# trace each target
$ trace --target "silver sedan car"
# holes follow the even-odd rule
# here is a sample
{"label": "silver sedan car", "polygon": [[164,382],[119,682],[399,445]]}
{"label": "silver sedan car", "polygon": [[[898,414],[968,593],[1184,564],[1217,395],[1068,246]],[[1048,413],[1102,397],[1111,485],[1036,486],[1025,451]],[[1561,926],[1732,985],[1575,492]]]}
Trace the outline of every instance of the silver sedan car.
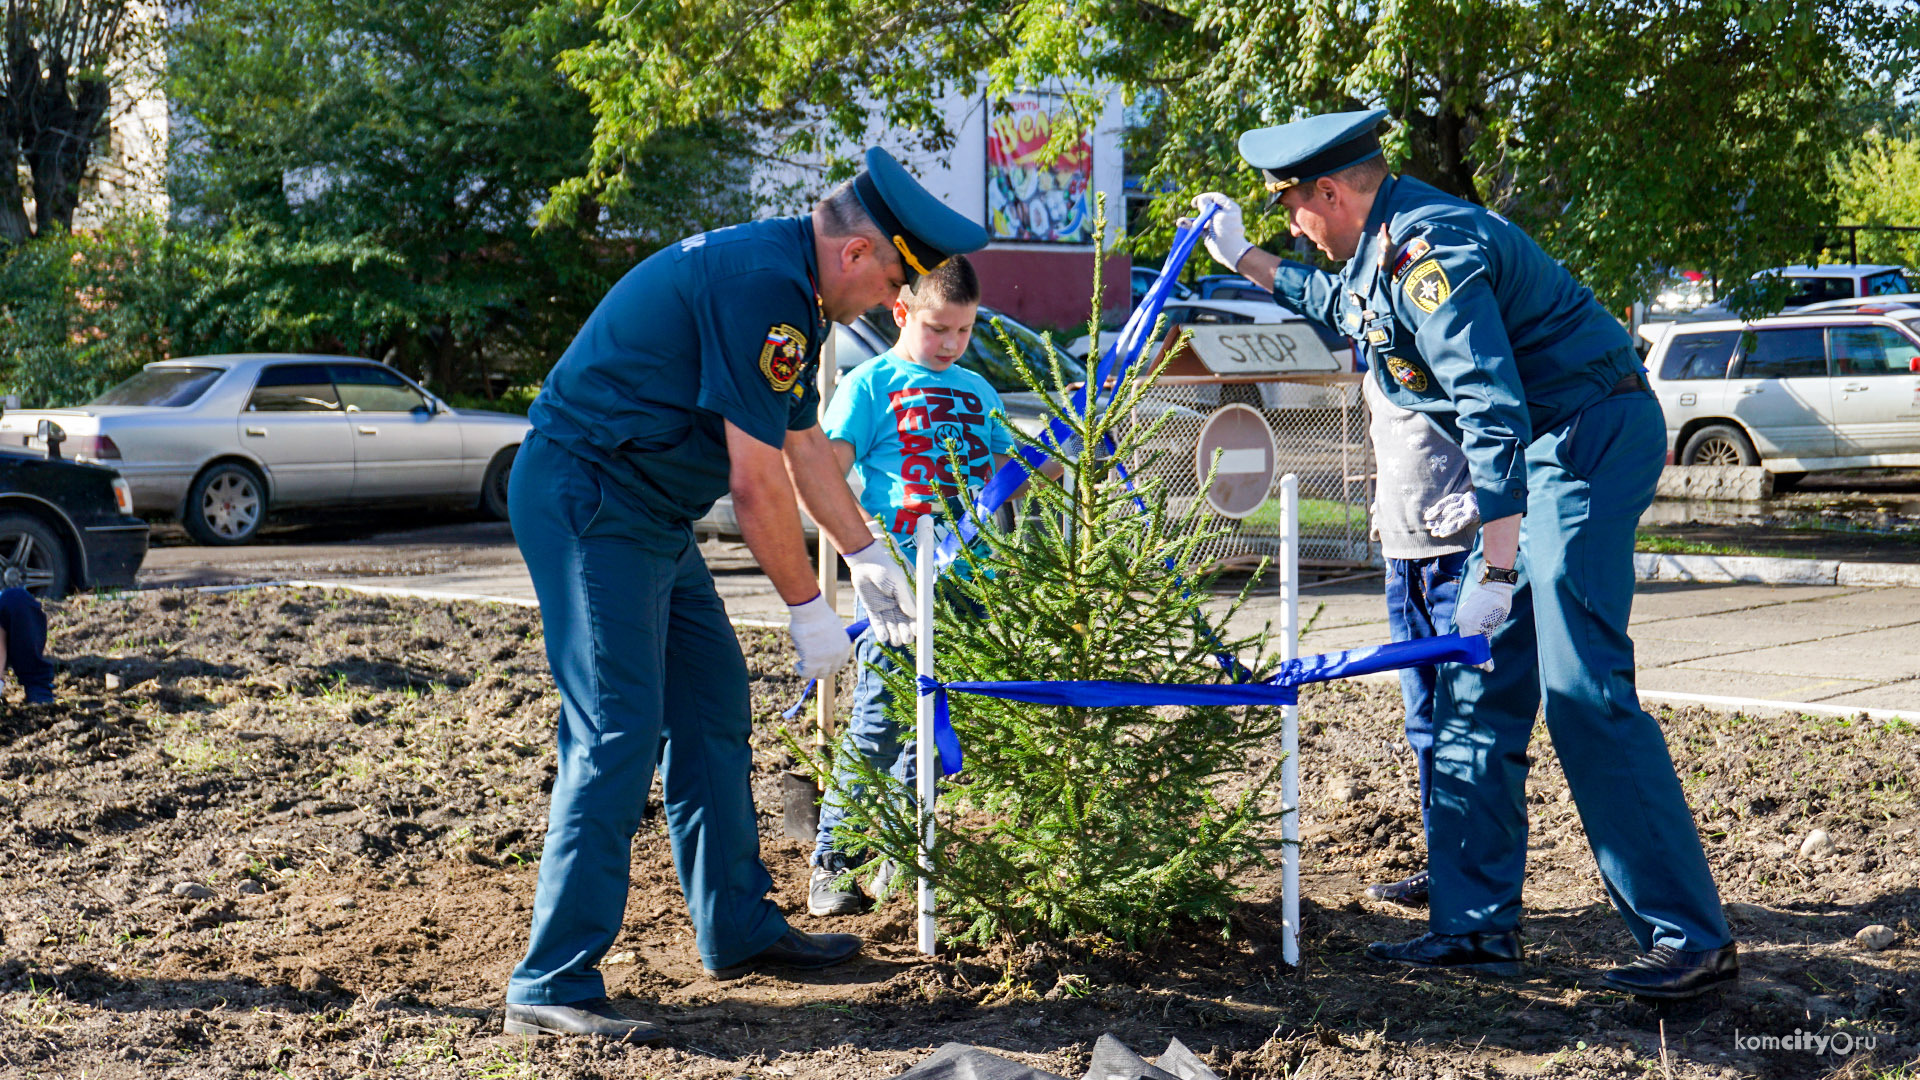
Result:
{"label": "silver sedan car", "polygon": [[66,456],[117,468],[131,487],[135,514],[173,514],[200,543],[223,545],[243,543],[254,537],[270,509],[351,504],[446,502],[480,506],[497,517],[505,518],[507,479],[515,453],[529,425],[525,416],[450,407],[386,365],[365,359],[304,355],[218,355],[157,362],[80,408],[8,411],[0,420],[0,444],[38,447],[40,421],[50,421],[64,431]]}

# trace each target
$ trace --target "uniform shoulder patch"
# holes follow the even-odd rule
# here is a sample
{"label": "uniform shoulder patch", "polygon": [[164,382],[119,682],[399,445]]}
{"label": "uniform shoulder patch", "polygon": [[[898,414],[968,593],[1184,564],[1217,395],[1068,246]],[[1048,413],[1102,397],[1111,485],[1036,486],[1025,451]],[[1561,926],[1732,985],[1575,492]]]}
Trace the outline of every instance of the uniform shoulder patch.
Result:
{"label": "uniform shoulder patch", "polygon": [[1391,269],[1392,280],[1399,281],[1407,269],[1431,252],[1431,244],[1423,237],[1415,237],[1404,245],[1395,260]]}
{"label": "uniform shoulder patch", "polygon": [[1431,314],[1447,301],[1451,292],[1451,285],[1437,259],[1430,259],[1417,266],[1406,276],[1403,287],[1409,300],[1422,311]]}
{"label": "uniform shoulder patch", "polygon": [[759,360],[759,369],[775,393],[785,393],[792,390],[804,370],[807,350],[807,339],[804,333],[787,324],[776,324],[767,332]]}
{"label": "uniform shoulder patch", "polygon": [[1424,393],[1428,389],[1429,383],[1425,373],[1417,366],[1399,357],[1388,357],[1387,362],[1389,372],[1395,380],[1411,392]]}

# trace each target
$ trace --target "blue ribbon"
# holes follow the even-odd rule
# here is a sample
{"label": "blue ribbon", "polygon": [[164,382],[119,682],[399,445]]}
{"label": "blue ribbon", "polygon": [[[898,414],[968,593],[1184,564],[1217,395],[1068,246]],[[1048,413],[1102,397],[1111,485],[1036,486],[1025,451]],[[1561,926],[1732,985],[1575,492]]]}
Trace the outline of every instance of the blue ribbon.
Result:
{"label": "blue ribbon", "polygon": [[1479,664],[1491,658],[1487,637],[1452,634],[1294,659],[1283,664],[1279,672],[1263,682],[1214,684],[1145,683],[1105,680],[1019,681],[956,681],[943,683],[923,675],[917,679],[920,696],[935,696],[934,735],[944,775],[959,773],[963,761],[960,743],[950,721],[949,692],[955,692],[1046,705],[1077,707],[1285,705],[1296,704],[1298,686],[1389,670],[1451,662]]}

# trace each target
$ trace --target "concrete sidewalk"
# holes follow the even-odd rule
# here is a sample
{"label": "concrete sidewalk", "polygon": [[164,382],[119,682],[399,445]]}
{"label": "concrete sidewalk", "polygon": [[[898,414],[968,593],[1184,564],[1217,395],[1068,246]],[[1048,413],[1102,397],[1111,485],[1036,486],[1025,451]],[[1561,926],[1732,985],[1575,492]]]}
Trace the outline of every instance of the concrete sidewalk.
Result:
{"label": "concrete sidewalk", "polygon": [[[1806,704],[1825,710],[1890,710],[1920,719],[1920,587],[1813,584],[1712,583],[1644,580],[1637,590],[1632,627],[1639,664],[1638,687],[1652,700],[1724,699],[1713,703],[1789,709]],[[311,561],[276,572],[275,549],[256,548],[239,579],[319,578],[361,585],[532,601],[531,583],[509,535],[501,530],[449,560],[444,537],[425,529],[417,541],[404,533],[375,539],[382,571],[369,574],[369,563],[335,548],[329,572],[318,572]],[[1302,651],[1319,652],[1383,643],[1389,639],[1380,578],[1306,588],[1301,617],[1309,621]],[[703,546],[722,597],[737,620],[785,626],[786,609],[741,545],[711,542]],[[1254,633],[1263,621],[1278,619],[1278,594],[1269,590],[1241,610],[1234,631]],[[149,567],[159,577],[185,571],[204,548],[157,549]],[[842,583],[839,598],[843,614],[852,612],[851,590]],[[1668,578],[1684,567],[1663,556]],[[1795,571],[1797,560],[1764,560]]]}

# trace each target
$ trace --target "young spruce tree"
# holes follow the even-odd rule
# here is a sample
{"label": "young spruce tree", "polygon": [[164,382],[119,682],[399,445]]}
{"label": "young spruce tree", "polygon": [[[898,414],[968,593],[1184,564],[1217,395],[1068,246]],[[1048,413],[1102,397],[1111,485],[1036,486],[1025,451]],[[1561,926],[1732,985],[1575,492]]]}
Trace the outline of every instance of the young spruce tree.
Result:
{"label": "young spruce tree", "polygon": [[[1239,890],[1235,879],[1276,845],[1272,796],[1279,763],[1250,771],[1248,762],[1279,733],[1280,709],[1269,707],[1053,708],[954,692],[950,715],[964,750],[964,772],[940,782],[933,870],[941,919],[950,937],[978,942],[1095,935],[1135,945],[1151,942],[1185,919],[1226,929]],[[1227,611],[1209,610],[1216,578],[1205,565],[1204,542],[1215,535],[1200,498],[1171,501],[1152,467],[1140,468],[1131,488],[1114,462],[1150,465],[1166,409],[1147,395],[1157,371],[1138,364],[1091,417],[1074,415],[1057,356],[1049,373],[1028,369],[1026,378],[1089,449],[1112,437],[1112,454],[1089,452],[1058,482],[1032,478],[1020,527],[1008,531],[983,521],[981,550],[967,551],[941,584],[934,643],[939,680],[1115,680],[1174,683],[1232,682],[1218,657],[1226,654],[1264,672],[1264,638],[1228,639]],[[919,843],[911,790],[883,772],[855,763],[865,795],[855,800],[842,827],[850,840],[900,867],[894,884],[911,888]],[[917,699],[912,650],[899,651],[890,714],[905,732],[914,731]],[[817,778],[828,778],[827,762],[813,758]]]}

